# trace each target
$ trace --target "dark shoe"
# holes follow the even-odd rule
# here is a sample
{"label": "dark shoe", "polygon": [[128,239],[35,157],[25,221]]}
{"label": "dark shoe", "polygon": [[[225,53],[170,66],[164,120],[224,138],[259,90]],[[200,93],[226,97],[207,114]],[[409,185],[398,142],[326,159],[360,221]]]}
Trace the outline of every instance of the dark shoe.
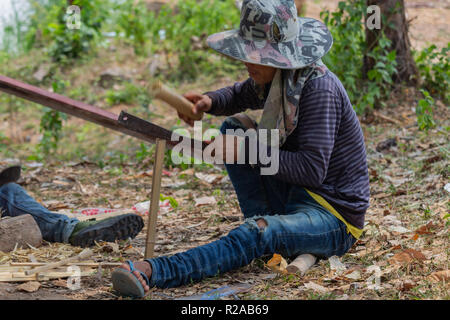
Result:
{"label": "dark shoe", "polygon": [[77,224],[69,240],[70,243],[75,246],[86,247],[94,245],[96,241],[102,241],[113,242],[116,240],[124,240],[130,238],[134,238],[142,229],[144,225],[143,219],[139,215],[133,214],[125,214],[119,216],[113,217],[98,221],[91,221],[81,222]]}

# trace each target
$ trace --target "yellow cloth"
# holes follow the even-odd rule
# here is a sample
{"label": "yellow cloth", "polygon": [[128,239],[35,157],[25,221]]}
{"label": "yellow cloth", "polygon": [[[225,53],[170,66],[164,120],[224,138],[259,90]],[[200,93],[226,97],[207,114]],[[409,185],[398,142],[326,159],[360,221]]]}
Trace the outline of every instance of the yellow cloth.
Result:
{"label": "yellow cloth", "polygon": [[364,229],[360,229],[354,226],[349,223],[321,196],[312,192],[307,189],[305,189],[312,198],[323,207],[333,214],[335,216],[345,224],[347,228],[347,232],[350,232],[357,240],[361,235]]}

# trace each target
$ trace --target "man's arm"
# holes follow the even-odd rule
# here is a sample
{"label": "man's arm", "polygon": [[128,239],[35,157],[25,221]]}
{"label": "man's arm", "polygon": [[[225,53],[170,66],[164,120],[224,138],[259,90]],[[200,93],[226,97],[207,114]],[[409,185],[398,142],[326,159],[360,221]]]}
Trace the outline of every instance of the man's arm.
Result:
{"label": "man's arm", "polygon": [[252,78],[249,78],[242,82],[237,82],[232,86],[226,87],[215,91],[203,93],[212,99],[212,106],[208,113],[219,116],[226,115],[232,115],[246,110],[247,109],[263,109],[263,100],[259,98],[254,86]]}
{"label": "man's arm", "polygon": [[[322,184],[327,175],[330,157],[331,157],[341,118],[341,105],[339,99],[332,92],[324,90],[316,90],[305,94],[301,99],[300,104],[300,111],[298,124],[290,139],[295,138],[295,142],[298,146],[298,151],[295,152],[283,150],[279,150],[279,170],[275,176],[286,182],[311,187],[317,187]],[[268,155],[270,158],[271,152],[270,147],[267,147]],[[246,146],[246,156],[248,153],[248,146]],[[260,162],[258,166],[262,166]]]}

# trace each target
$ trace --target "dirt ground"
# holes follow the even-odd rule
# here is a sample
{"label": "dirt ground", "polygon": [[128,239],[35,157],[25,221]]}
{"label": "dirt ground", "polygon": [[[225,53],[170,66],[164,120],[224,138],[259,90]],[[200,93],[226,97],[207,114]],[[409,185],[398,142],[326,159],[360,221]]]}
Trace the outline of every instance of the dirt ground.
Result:
{"label": "dirt ground", "polygon": [[[200,294],[228,285],[245,284],[251,288],[224,299],[337,299],[341,300],[378,299],[449,299],[449,272],[448,219],[444,217],[449,211],[448,133],[449,109],[438,101],[435,116],[438,126],[426,134],[417,130],[414,108],[418,95],[414,89],[402,88],[393,94],[387,108],[360,119],[366,140],[371,186],[371,205],[367,213],[365,231],[363,235],[348,253],[339,259],[321,260],[303,276],[285,274],[267,266],[268,257],[257,259],[247,267],[193,284],[171,289],[152,289],[144,299],[178,299]],[[166,167],[163,177],[161,193],[176,200],[178,206],[164,203],[158,217],[156,255],[171,255],[218,239],[243,222],[233,187],[221,168],[201,167],[184,170]],[[134,206],[147,200],[151,185],[152,168],[148,159],[141,162],[125,159],[120,166],[109,165],[102,167],[97,163],[86,161],[52,163],[44,165],[31,161],[25,162],[22,184],[31,195],[51,210],[60,213],[83,208],[106,208],[132,211]],[[44,280],[36,291],[29,293],[21,290],[17,282],[0,282],[0,299],[40,300],[63,299],[122,299],[112,289],[110,275],[112,268],[105,267],[96,270],[91,276],[82,277],[81,286],[76,290],[69,290],[66,279]],[[433,43],[443,48],[448,42],[449,1],[406,1],[412,43],[415,48],[422,48]],[[99,243],[94,249],[93,262],[107,262],[114,263],[143,258],[147,227],[135,239],[114,243]],[[43,247],[18,249],[9,253],[0,253],[0,265],[16,262],[29,262],[32,258],[42,262],[56,261],[79,253],[81,248],[55,243],[44,243]],[[233,81],[225,77],[214,82],[186,84],[179,88],[180,92],[191,90],[201,91],[217,89]],[[323,7],[334,9],[339,1],[307,1],[306,15],[318,18]],[[166,116],[155,119],[156,123],[169,127],[177,123],[173,113],[169,116],[163,104],[155,101],[151,107],[153,112]],[[137,141],[99,128],[99,134],[109,135],[108,149]],[[33,143],[40,137],[34,128],[22,128],[23,139]],[[139,61],[128,61],[124,58],[116,64],[131,71],[139,69]],[[97,76],[106,66],[100,63],[92,66],[92,75],[86,75],[83,79]],[[6,120],[0,127],[0,131],[10,134]],[[76,128],[81,120],[71,119],[67,125]],[[131,106],[119,105],[110,110],[117,112]],[[220,118],[207,120],[212,124],[220,124]],[[209,197],[210,203],[200,204],[202,197]]]}

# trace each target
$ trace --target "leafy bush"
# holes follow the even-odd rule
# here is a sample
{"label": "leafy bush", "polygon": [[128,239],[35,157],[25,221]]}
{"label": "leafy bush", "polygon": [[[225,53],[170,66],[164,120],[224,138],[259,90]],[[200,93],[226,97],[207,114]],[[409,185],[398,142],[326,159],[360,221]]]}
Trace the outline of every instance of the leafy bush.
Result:
{"label": "leafy bush", "polygon": [[434,44],[417,53],[416,54],[416,63],[424,83],[423,84],[426,89],[433,95],[435,95],[444,100],[445,104],[450,102],[450,94],[448,85],[450,81],[450,58],[449,60],[450,43],[448,43],[446,47],[442,48],[440,52]]}
{"label": "leafy bush", "polygon": [[[389,95],[390,90],[392,83],[392,77],[396,70],[396,55],[395,51],[389,51],[390,40],[382,33],[377,46],[370,50],[369,49],[366,42],[364,22],[363,22],[367,7],[365,0],[339,1],[338,8],[334,13],[327,10],[321,12],[321,17],[330,30],[334,39],[334,43],[332,49],[323,59],[325,63],[339,78],[343,83],[355,108],[358,113],[362,113],[368,108],[372,108],[380,101]],[[365,54],[373,59],[377,62],[373,69],[368,71],[367,74],[363,74],[363,58]],[[367,78],[369,81],[362,81]]]}
{"label": "leafy bush", "polygon": [[115,7],[116,13],[117,11],[116,23],[119,32],[123,32],[126,39],[132,43],[134,48],[135,54],[140,55],[145,55],[146,51],[146,41],[148,38],[149,32],[151,28],[151,24],[155,19],[154,13],[148,10],[144,2],[140,1],[136,2],[130,1],[125,1],[124,3],[120,3]]}
{"label": "leafy bush", "polygon": [[[51,152],[56,152],[61,136],[62,131],[63,121],[67,119],[67,114],[45,107],[44,110],[44,114],[41,118],[40,125],[40,131],[42,134],[42,138],[38,145],[38,154],[42,154],[47,157]],[[56,81],[52,83],[53,91],[56,92],[61,92],[67,85],[67,83],[63,81]]]}
{"label": "leafy bush", "polygon": [[108,105],[111,106],[116,105],[122,103],[129,104],[133,104],[137,103],[145,109],[147,109],[151,99],[147,89],[145,87],[137,86],[129,82],[125,82],[122,88],[118,89],[113,89],[107,90],[105,98]]}
{"label": "leafy bush", "polygon": [[424,99],[419,100],[418,104],[416,108],[417,122],[418,122],[419,130],[424,130],[426,131],[435,126],[435,123],[433,119],[433,112],[434,100],[431,96],[428,91],[421,89],[422,94],[424,95]]}
{"label": "leafy bush", "polygon": [[[177,54],[179,62],[179,73],[189,78],[194,78],[200,73],[210,73],[216,66],[207,58],[212,52],[203,47],[201,42],[195,47],[196,38],[200,40],[211,34],[223,31],[226,29],[236,28],[239,24],[240,14],[234,5],[233,1],[207,0],[200,1],[194,0],[177,1],[177,8],[178,12],[175,15],[172,9],[165,7],[160,13],[154,25],[153,32],[154,38],[159,34],[159,30],[165,30],[166,39],[162,41],[167,41],[171,51]],[[226,62],[230,63],[231,59]]]}
{"label": "leafy bush", "polygon": [[81,8],[81,23],[79,29],[70,29],[67,25],[70,16],[67,14],[68,2],[65,0],[32,0],[34,11],[31,17],[31,26],[27,34],[31,44],[35,46],[45,45],[51,58],[55,61],[61,62],[70,59],[78,58],[89,51],[92,47],[95,39],[99,37],[102,24],[106,18],[106,9],[108,5],[108,1],[93,0],[73,0],[71,5],[75,5]]}
{"label": "leafy bush", "polygon": [[[141,55],[148,55],[158,53],[165,55],[169,64],[173,55],[178,61],[178,66],[171,66],[171,75],[175,78],[194,78],[201,73],[207,74],[214,70],[216,66],[210,58],[211,53],[203,43],[206,36],[214,33],[237,27],[239,23],[239,12],[232,1],[208,0],[188,0],[178,1],[173,8],[168,5],[162,7],[158,14],[148,10],[142,0],[135,3],[130,1],[115,6],[118,13],[117,25],[119,34],[123,34],[126,39],[132,43],[136,54]],[[224,66],[229,69],[236,65],[235,61],[227,60]],[[221,64],[225,60],[219,60]]]}

